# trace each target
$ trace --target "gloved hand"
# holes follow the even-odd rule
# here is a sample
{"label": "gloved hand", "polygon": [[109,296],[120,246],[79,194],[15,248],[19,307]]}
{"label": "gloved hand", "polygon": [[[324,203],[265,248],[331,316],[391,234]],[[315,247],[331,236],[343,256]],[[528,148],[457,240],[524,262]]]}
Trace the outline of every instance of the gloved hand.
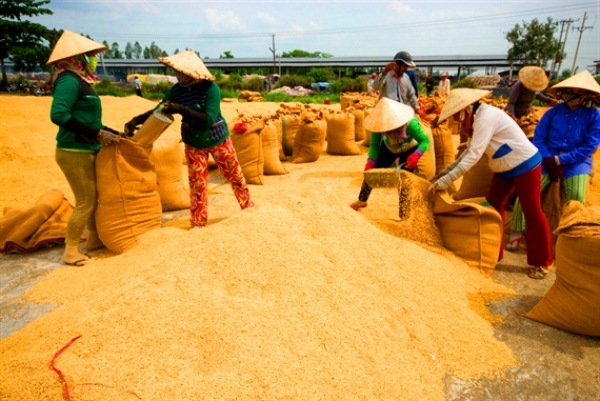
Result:
{"label": "gloved hand", "polygon": [[405,164],[405,168],[408,170],[413,170],[417,167],[418,163],[419,160],[423,153],[423,151],[419,149],[418,149],[410,155],[408,157]]}
{"label": "gloved hand", "polygon": [[149,110],[149,111],[143,114],[139,115],[135,117],[125,124],[124,129],[125,133],[129,136],[133,136],[134,133],[138,126],[144,123],[153,112],[153,110]]}
{"label": "gloved hand", "polygon": [[452,183],[453,181],[451,177],[447,174],[438,179],[438,180],[434,182],[431,188],[437,191],[443,191],[447,189]]}
{"label": "gloved hand", "polygon": [[100,129],[97,137],[100,142],[102,146],[109,146],[118,144],[122,139],[120,136],[109,131],[102,129]]}
{"label": "gloved hand", "polygon": [[372,158],[368,158],[367,162],[365,166],[364,171],[367,171],[375,167],[376,160]]}
{"label": "gloved hand", "polygon": [[109,127],[105,126],[104,126],[103,130],[110,132],[118,136],[123,138],[127,138],[128,136],[126,133],[118,131]]}
{"label": "gloved hand", "polygon": [[167,102],[163,105],[162,110],[162,112],[166,114],[180,114],[184,106],[181,105],[176,103],[171,102]]}
{"label": "gloved hand", "polygon": [[559,163],[556,156],[552,156],[548,157],[544,157],[542,163],[550,177],[551,181],[558,181],[563,179],[563,167]]}

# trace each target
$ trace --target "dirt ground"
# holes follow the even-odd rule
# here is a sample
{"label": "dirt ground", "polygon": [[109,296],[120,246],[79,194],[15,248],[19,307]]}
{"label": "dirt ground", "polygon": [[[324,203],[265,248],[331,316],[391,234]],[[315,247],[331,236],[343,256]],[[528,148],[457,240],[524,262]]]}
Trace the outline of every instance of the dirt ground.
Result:
{"label": "dirt ground", "polygon": [[[515,293],[486,303],[490,314],[497,317],[489,322],[495,339],[510,348],[518,362],[503,371],[500,378],[485,377],[462,379],[448,372],[444,378],[443,391],[445,399],[449,401],[486,400],[561,401],[565,400],[594,401],[600,398],[600,339],[576,335],[544,325],[521,316],[540,301],[555,279],[553,270],[545,280],[531,280],[526,275],[525,245],[515,253],[506,252],[503,260],[498,263],[491,278],[480,280],[490,280],[508,288],[507,293]],[[255,204],[272,202],[278,191],[297,191],[302,200],[297,207],[308,208],[322,201],[315,193],[333,193],[342,214],[357,214],[347,206],[358,195],[367,148],[361,147],[363,155],[342,157],[323,154],[317,162],[300,164],[284,163],[289,175],[265,177],[263,186],[250,186]],[[61,264],[62,245],[22,255],[0,254],[0,342],[16,334],[30,323],[54,310],[56,305],[30,302],[22,296],[54,272],[70,268]],[[230,189],[217,170],[211,170],[209,225],[217,225],[240,213]],[[369,212],[360,212],[365,219],[378,229],[394,223],[397,196],[392,189],[374,189],[369,202]],[[6,193],[8,185],[22,185],[24,196],[20,198],[5,193],[0,204],[2,208],[15,201],[31,203],[43,188],[28,189],[12,168],[0,174],[1,191]],[[223,103],[224,114],[229,122],[238,113],[270,113],[279,107],[273,104]],[[163,226],[187,229],[189,210],[163,212]],[[47,167],[50,185],[59,186],[69,198],[69,189],[55,169]],[[46,155],[46,161],[50,164],[53,148],[50,140],[40,152]],[[101,249],[91,254],[101,259],[116,257]],[[147,104],[141,103],[127,112],[131,115],[144,110]],[[434,270],[434,266],[422,266],[424,276]],[[308,399],[328,399],[322,394]],[[2,119],[7,118],[6,111],[0,111]],[[0,400],[13,399],[1,395]],[[120,123],[110,121],[116,127]]]}

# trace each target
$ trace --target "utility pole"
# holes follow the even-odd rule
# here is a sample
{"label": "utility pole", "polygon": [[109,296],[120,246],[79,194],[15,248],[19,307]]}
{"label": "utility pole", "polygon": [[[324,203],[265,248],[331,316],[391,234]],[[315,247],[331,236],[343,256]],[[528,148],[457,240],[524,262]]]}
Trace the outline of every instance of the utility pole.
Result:
{"label": "utility pole", "polygon": [[575,71],[579,48],[582,36],[584,30],[588,29],[592,29],[594,27],[585,27],[585,22],[587,18],[587,12],[585,12],[583,18],[583,20],[580,28],[573,28],[579,30],[579,37],[575,53],[572,67],[571,72],[571,76],[574,75]]}
{"label": "utility pole", "polygon": [[275,34],[272,34],[272,48],[269,48],[269,49],[273,54],[273,74],[276,74],[277,72],[276,56],[275,39]]}
{"label": "utility pole", "polygon": [[[565,31],[565,36],[564,41],[562,45],[561,52],[564,53],[564,51],[567,39],[569,28],[571,24],[572,23],[577,21],[579,20],[574,20],[570,19],[564,22],[568,23],[567,24],[567,27]],[[562,61],[559,63],[557,71],[557,75],[560,75],[560,70],[562,63]]]}
{"label": "utility pole", "polygon": [[[566,20],[561,20],[561,21],[556,22],[561,24],[561,29],[558,42],[559,44],[562,43],[562,37],[564,29],[564,25],[566,22]],[[550,72],[550,79],[553,79],[554,74],[554,70],[556,66],[556,57],[552,62]],[[558,54],[559,53],[561,52],[559,48]]]}

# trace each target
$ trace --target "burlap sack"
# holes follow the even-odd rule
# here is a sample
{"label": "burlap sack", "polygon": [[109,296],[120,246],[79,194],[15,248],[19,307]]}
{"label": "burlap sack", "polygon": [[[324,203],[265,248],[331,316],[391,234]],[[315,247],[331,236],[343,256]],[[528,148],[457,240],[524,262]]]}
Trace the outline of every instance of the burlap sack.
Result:
{"label": "burlap sack", "polygon": [[525,316],[531,319],[560,329],[579,334],[600,337],[600,207],[584,207],[580,202],[572,201],[567,203],[563,209],[563,217],[558,228],[555,232],[558,236],[555,265],[556,269],[556,280],[540,302],[529,311]]}
{"label": "burlap sack", "polygon": [[421,128],[425,133],[429,139],[430,145],[424,153],[419,159],[417,169],[418,173],[422,175],[428,180],[432,180],[436,173],[436,161],[434,141],[431,128],[428,123],[419,120]]}
{"label": "burlap sack", "polygon": [[470,266],[478,269],[486,277],[491,276],[498,260],[500,248],[503,237],[503,225],[501,217],[497,211],[482,198],[470,199],[458,202],[452,200],[448,193],[431,192],[432,208],[437,226],[440,232],[444,246],[466,262]]}
{"label": "burlap sack", "polygon": [[0,253],[23,253],[32,252],[44,247],[48,247],[64,243],[66,235],[68,220],[73,210],[73,206],[65,199],[63,193],[58,190],[50,190],[43,195],[34,203],[30,205],[17,205],[4,207],[3,215],[0,219]]}
{"label": "burlap sack", "polygon": [[[265,125],[260,134],[261,141],[264,160],[264,175],[283,175],[288,174],[288,172],[281,163],[280,158],[280,149],[278,137],[278,131],[276,121],[271,120],[265,121]],[[278,126],[281,126],[280,122]]]}
{"label": "burlap sack", "polygon": [[260,120],[250,125],[245,133],[232,133],[231,137],[233,145],[236,151],[237,157],[242,169],[244,175],[248,184],[263,185],[262,178],[264,171],[264,158],[261,141],[261,132],[265,125],[264,121]]}
{"label": "burlap sack", "polygon": [[142,145],[129,140],[125,140],[114,146],[103,147],[97,155],[96,166],[98,201],[98,206],[96,212],[96,222],[100,239],[107,249],[118,254],[125,252],[138,244],[140,236],[149,230],[161,227],[162,215],[162,208],[160,196],[157,190],[157,174],[149,156],[153,146]]}
{"label": "burlap sack", "polygon": [[318,160],[323,150],[327,129],[327,122],[323,119],[312,119],[304,117],[301,123],[295,138],[292,156],[292,163],[300,163],[313,162]]}
{"label": "burlap sack", "polygon": [[351,106],[360,102],[360,100],[355,96],[346,94],[342,94],[340,97],[340,108],[343,112],[347,107]]}
{"label": "burlap sack", "polygon": [[355,114],[348,112],[342,112],[330,111],[325,117],[327,133],[326,132],[327,142],[327,153],[334,155],[358,155],[362,153],[355,141]]}
{"label": "burlap sack", "polygon": [[354,116],[354,141],[362,141],[365,139],[366,131],[364,125],[365,114],[364,110],[358,108],[352,107],[347,109],[350,110]]}
{"label": "burlap sack", "polygon": [[283,114],[281,118],[282,124],[282,146],[283,152],[285,156],[292,156],[293,152],[294,144],[297,133],[300,126],[301,120],[301,116],[298,114]]}
{"label": "burlap sack", "polygon": [[456,157],[452,135],[452,132],[448,125],[450,120],[447,120],[436,126],[432,126],[432,134],[435,152],[436,166],[436,174],[440,173],[443,169],[452,163]]}
{"label": "burlap sack", "polygon": [[[368,147],[370,146],[370,140],[371,132],[365,129],[365,135],[362,145]],[[366,108],[364,111],[364,118],[366,119],[370,113],[372,109],[373,108]]]}
{"label": "burlap sack", "polygon": [[494,174],[489,166],[489,157],[484,153],[480,160],[470,169],[466,172],[462,178],[462,181],[458,190],[452,197],[456,200],[461,200],[480,197],[486,197]]}
{"label": "burlap sack", "polygon": [[150,155],[150,161],[154,164],[157,176],[157,190],[159,194],[163,211],[178,210],[189,208],[190,204],[190,197],[189,190],[186,186],[182,168],[185,159],[179,134],[166,133],[162,135],[154,142]]}

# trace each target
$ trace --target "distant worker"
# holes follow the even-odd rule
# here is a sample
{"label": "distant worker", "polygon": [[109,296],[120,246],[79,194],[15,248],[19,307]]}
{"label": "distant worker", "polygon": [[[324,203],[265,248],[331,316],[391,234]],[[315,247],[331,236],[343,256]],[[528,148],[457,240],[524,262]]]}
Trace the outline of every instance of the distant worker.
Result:
{"label": "distant worker", "polygon": [[377,74],[373,72],[367,81],[367,88],[368,94],[375,94],[376,92],[376,90],[374,88],[374,84],[376,77],[377,79]]}
{"label": "distant worker", "polygon": [[412,85],[414,89],[416,97],[418,98],[419,96],[419,92],[417,79],[415,71],[412,69],[408,69],[406,72],[406,73],[409,77]]}
{"label": "distant worker", "polygon": [[425,85],[424,84],[426,91],[428,97],[432,95],[433,94],[434,86],[434,82],[431,74],[428,73],[426,78]]}
{"label": "distant worker", "polygon": [[508,114],[516,120],[531,113],[532,103],[536,99],[553,106],[558,104],[558,100],[539,92],[547,88],[549,81],[545,71],[541,68],[536,66],[528,66],[521,68],[518,74],[519,78],[519,82],[512,86],[508,103],[505,109]]}
{"label": "distant worker", "polygon": [[438,86],[438,90],[441,96],[448,96],[450,92],[451,82],[448,77],[448,73],[447,72],[443,72],[440,76],[440,81]]}
{"label": "distant worker", "polygon": [[405,51],[400,51],[394,56],[394,60],[386,65],[383,71],[375,81],[373,87],[380,92],[380,98],[385,97],[394,100],[412,107],[421,118],[427,119],[426,114],[420,108],[415,90],[409,76],[405,73],[411,68],[416,68],[416,64],[414,63],[411,55]]}
{"label": "distant worker", "polygon": [[138,76],[136,74],[134,81],[135,89],[137,96],[142,97],[142,83]]}

